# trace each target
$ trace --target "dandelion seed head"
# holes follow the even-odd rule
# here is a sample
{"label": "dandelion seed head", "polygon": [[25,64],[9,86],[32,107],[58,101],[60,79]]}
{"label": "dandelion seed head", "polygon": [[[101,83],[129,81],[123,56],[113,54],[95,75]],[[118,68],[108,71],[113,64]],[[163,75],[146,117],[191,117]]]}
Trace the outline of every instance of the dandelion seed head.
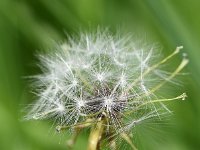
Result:
{"label": "dandelion seed head", "polygon": [[[164,114],[162,111],[170,112],[163,102],[171,99],[162,100],[156,92],[166,83],[171,81],[173,77],[181,71],[189,61],[184,57],[181,63],[173,73],[162,70],[162,65],[179,52],[182,47],[178,47],[171,55],[161,60],[156,57],[156,49],[152,45],[148,45],[141,42],[139,44],[130,37],[122,37],[106,32],[98,32],[96,33],[82,33],[79,39],[71,39],[66,43],[57,46],[56,50],[50,54],[40,55],[42,74],[34,76],[34,87],[38,100],[32,105],[31,109],[25,117],[27,119],[52,119],[58,124],[60,132],[62,126],[70,126],[70,128],[78,124],[84,123],[88,118],[94,120],[93,123],[97,120],[101,120],[101,117],[108,118],[105,122],[107,132],[111,135],[117,134],[128,131],[145,120],[157,117],[158,118]],[[171,100],[186,99],[186,94],[184,94]]]}

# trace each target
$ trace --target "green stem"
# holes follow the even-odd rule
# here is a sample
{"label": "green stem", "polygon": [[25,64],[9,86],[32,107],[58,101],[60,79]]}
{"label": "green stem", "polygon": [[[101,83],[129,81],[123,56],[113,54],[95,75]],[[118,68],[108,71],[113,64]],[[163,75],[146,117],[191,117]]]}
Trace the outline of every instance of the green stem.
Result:
{"label": "green stem", "polygon": [[100,141],[104,131],[104,123],[105,121],[101,119],[99,122],[97,122],[96,126],[92,128],[90,134],[88,144],[88,150],[99,150],[100,148]]}

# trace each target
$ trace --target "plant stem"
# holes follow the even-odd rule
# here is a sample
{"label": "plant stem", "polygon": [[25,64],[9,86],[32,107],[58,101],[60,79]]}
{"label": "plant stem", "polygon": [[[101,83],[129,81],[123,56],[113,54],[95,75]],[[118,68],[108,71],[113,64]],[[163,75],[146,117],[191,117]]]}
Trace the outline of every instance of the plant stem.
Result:
{"label": "plant stem", "polygon": [[96,125],[96,126],[91,129],[91,131],[88,141],[88,150],[99,150],[100,148],[100,142],[102,135],[104,131],[104,120],[101,119]]}

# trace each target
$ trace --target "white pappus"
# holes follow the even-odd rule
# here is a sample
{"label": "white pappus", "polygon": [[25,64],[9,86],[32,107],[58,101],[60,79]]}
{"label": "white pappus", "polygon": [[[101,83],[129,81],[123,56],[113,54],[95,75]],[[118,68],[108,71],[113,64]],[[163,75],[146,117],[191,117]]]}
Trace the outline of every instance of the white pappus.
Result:
{"label": "white pappus", "polygon": [[81,33],[80,38],[69,38],[68,42],[58,45],[52,53],[40,56],[42,74],[34,76],[34,81],[35,92],[39,99],[33,104],[31,109],[25,117],[27,119],[53,119],[58,124],[58,131],[65,127],[73,129],[73,128],[90,120],[89,126],[97,124],[99,120],[104,120],[103,126],[105,127],[105,133],[111,136],[123,133],[128,133],[136,125],[144,120],[161,116],[169,111],[163,102],[179,99],[185,99],[185,93],[175,98],[160,99],[156,92],[167,82],[172,81],[170,80],[181,71],[189,61],[184,57],[182,61],[172,73],[161,70],[161,66],[166,63],[178,53],[182,47],[177,47],[175,51],[165,58],[158,60],[155,48],[151,45],[136,42],[129,36],[119,36],[106,32],[98,31],[95,33]]}

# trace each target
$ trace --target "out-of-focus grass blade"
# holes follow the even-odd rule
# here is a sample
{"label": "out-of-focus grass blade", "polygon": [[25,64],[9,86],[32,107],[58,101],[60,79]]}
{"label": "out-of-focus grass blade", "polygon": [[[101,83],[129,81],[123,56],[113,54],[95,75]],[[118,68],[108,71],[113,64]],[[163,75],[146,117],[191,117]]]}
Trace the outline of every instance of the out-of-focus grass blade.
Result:
{"label": "out-of-focus grass blade", "polygon": [[[198,140],[200,140],[200,130],[199,132],[200,121],[199,117],[200,113],[199,108],[200,104],[199,100],[200,94],[198,90],[200,87],[200,82],[199,78],[200,74],[200,65],[199,61],[200,51],[199,49],[200,45],[199,38],[200,40],[200,27],[199,29],[200,24],[199,13],[197,13],[199,8],[194,6],[200,6],[200,1],[174,1],[168,0],[170,1],[163,0],[157,1],[145,0],[143,4],[144,4],[153,18],[156,25],[160,31],[166,38],[171,45],[175,45],[179,44],[184,46],[184,50],[189,54],[190,63],[188,69],[191,73],[189,76],[190,80],[186,80],[191,83],[187,83],[188,94],[189,96],[188,100],[187,105],[183,106],[185,111],[182,111],[182,120],[180,117],[179,121],[182,122],[182,130],[185,134],[190,136],[184,139],[191,144],[189,145],[195,148],[200,147]],[[190,14],[189,17],[184,17],[184,14]]]}

